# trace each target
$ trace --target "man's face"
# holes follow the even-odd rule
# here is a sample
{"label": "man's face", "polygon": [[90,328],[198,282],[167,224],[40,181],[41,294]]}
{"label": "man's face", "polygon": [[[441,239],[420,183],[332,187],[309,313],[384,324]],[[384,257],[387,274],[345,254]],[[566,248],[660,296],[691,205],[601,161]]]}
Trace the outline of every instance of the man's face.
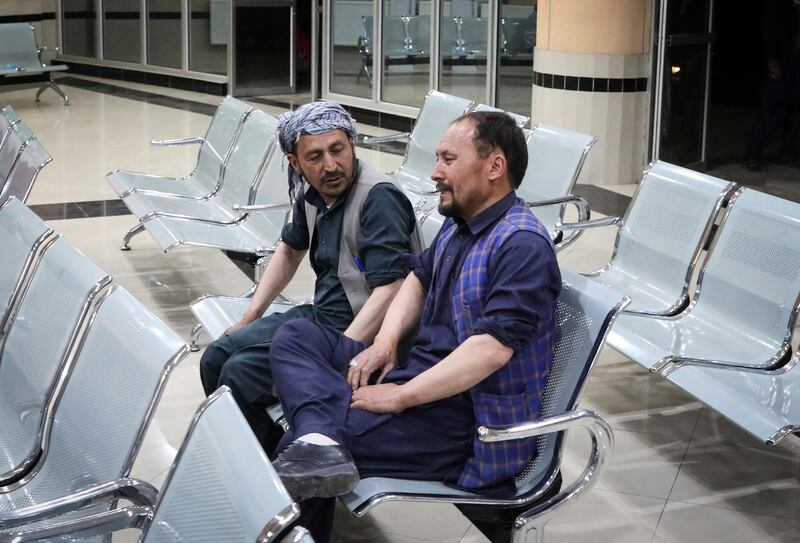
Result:
{"label": "man's face", "polygon": [[447,217],[458,217],[468,220],[482,207],[490,191],[488,180],[491,154],[485,158],[479,155],[473,142],[474,123],[469,120],[464,120],[449,127],[436,149],[437,161],[431,176],[440,192],[439,213]]}
{"label": "man's face", "polygon": [[354,180],[356,169],[356,161],[353,143],[344,131],[337,129],[317,135],[304,135],[299,138],[295,154],[289,154],[287,157],[294,169],[301,172],[306,181],[317,190],[325,203],[330,206],[347,190]]}

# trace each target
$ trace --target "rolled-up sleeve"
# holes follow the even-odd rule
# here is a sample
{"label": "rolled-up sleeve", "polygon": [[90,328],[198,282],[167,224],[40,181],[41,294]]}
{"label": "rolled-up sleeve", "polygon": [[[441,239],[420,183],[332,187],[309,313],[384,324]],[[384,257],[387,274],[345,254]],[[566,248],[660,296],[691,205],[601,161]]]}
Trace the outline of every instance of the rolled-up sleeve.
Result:
{"label": "rolled-up sleeve", "polygon": [[489,280],[483,313],[473,329],[473,335],[484,333],[490,334],[501,343],[517,352],[536,335],[540,322],[547,321],[555,310],[555,304],[561,288],[561,277],[556,257],[547,240],[536,234],[526,231],[520,231],[513,234],[493,256],[489,265]]}
{"label": "rolled-up sleeve", "polygon": [[365,268],[365,274],[369,287],[373,288],[391,283],[406,276],[410,268],[409,257],[411,253],[410,237],[415,225],[415,221],[413,209],[409,201],[399,189],[390,183],[380,183],[371,189],[362,207],[358,240],[358,254]]}
{"label": "rolled-up sleeve", "polygon": [[293,207],[292,220],[282,228],[281,240],[292,248],[299,251],[308,250],[310,246],[309,234],[306,220],[305,207],[305,198],[303,193],[300,193],[296,199]]}
{"label": "rolled-up sleeve", "polygon": [[438,238],[438,234],[437,237],[428,249],[427,247],[420,255],[414,255],[410,256],[411,268],[414,274],[420,282],[425,291],[429,291],[432,280],[434,256],[434,251]]}

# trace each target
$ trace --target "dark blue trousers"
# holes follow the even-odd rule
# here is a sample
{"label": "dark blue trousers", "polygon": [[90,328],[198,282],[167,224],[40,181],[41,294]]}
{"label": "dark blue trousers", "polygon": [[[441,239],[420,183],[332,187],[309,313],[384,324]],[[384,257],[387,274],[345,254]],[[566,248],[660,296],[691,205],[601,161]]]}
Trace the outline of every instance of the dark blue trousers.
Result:
{"label": "dark blue trousers", "polygon": [[[468,393],[409,409],[398,415],[380,415],[357,409],[350,409],[351,391],[346,375],[348,361],[364,349],[365,345],[310,320],[298,319],[284,324],[274,336],[271,353],[273,381],[291,429],[281,440],[279,450],[301,435],[317,432],[330,437],[346,447],[353,457],[361,477],[381,476],[455,483],[471,451],[475,423]],[[302,504],[303,514],[299,523],[308,528],[317,543],[328,541],[332,527],[334,501],[317,499]],[[406,367],[394,370],[387,375],[385,382],[403,384],[427,368],[409,362]]]}
{"label": "dark blue trousers", "polygon": [[201,357],[200,368],[201,383],[207,396],[223,385],[229,386],[237,403],[257,437],[264,447],[268,454],[272,453],[282,434],[280,428],[271,421],[265,412],[267,407],[278,402],[273,392],[272,372],[270,368],[270,352],[273,336],[280,326],[293,319],[302,318],[311,318],[313,314],[312,305],[301,305],[279,314],[274,314],[261,318],[231,334],[222,336],[208,346]]}

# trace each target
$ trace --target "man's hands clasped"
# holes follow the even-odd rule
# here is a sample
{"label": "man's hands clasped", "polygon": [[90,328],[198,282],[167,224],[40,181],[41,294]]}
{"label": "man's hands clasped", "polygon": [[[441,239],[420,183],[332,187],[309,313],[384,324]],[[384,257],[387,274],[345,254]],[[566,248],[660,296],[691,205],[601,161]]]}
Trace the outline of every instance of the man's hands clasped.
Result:
{"label": "man's hands clasped", "polygon": [[[402,393],[402,386],[388,383],[382,384],[383,379],[396,365],[396,349],[394,345],[376,338],[372,346],[363,351],[350,361],[347,374],[347,379],[353,391],[351,402],[351,407],[377,413],[401,413],[405,408]],[[377,371],[381,371],[375,385],[368,385],[370,376]]]}

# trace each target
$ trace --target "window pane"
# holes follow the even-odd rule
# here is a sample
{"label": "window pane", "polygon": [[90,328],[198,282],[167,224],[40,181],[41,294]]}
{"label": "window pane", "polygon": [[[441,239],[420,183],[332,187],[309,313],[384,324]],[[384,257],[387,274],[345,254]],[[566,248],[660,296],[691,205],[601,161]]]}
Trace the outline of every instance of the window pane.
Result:
{"label": "window pane", "polygon": [[367,98],[372,97],[372,69],[373,29],[373,0],[331,0],[331,32],[332,42],[330,50],[330,88],[332,92]]}
{"label": "window pane", "polygon": [[63,40],[64,54],[88,57],[96,57],[95,25],[97,16],[94,0],[63,0],[62,4],[63,14]]}
{"label": "window pane", "polygon": [[227,74],[227,45],[229,28],[227,0],[191,0],[190,5],[191,14],[190,23],[190,53],[189,64],[190,70],[208,73]]}
{"label": "window pane", "polygon": [[533,79],[533,54],[536,41],[536,23],[537,9],[536,0],[526,0],[522,2],[515,0],[503,0],[500,6],[498,40],[498,59],[496,93],[496,107],[530,117]]}
{"label": "window pane", "polygon": [[141,52],[141,17],[139,0],[104,0],[104,59],[142,63]]}
{"label": "window pane", "polygon": [[442,4],[442,14],[440,30],[440,66],[439,91],[478,101],[486,101],[488,16],[488,2],[473,0],[444,0]]}
{"label": "window pane", "polygon": [[181,0],[148,0],[148,63],[154,65],[177,68],[182,68],[182,49]]}
{"label": "window pane", "polygon": [[383,34],[383,65],[382,97],[384,101],[415,106],[420,106],[430,86],[429,78],[430,70],[430,2],[418,2],[414,0],[384,0],[382,28]]}

